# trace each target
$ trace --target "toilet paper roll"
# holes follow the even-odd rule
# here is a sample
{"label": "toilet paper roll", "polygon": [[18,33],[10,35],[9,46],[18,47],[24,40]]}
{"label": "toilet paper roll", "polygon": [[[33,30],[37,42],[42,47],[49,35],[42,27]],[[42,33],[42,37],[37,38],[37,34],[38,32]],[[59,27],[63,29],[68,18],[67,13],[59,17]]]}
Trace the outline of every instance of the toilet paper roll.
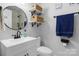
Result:
{"label": "toilet paper roll", "polygon": [[64,47],[68,45],[66,43],[62,43],[62,44]]}

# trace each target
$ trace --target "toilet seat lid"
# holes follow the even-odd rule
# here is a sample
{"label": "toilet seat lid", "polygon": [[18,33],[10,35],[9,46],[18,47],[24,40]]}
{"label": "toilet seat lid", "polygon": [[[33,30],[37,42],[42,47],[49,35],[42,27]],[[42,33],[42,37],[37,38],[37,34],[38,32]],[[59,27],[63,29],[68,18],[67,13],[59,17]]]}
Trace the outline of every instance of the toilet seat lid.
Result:
{"label": "toilet seat lid", "polygon": [[39,53],[46,54],[51,54],[52,52],[52,50],[46,47],[42,46],[37,49],[37,50]]}

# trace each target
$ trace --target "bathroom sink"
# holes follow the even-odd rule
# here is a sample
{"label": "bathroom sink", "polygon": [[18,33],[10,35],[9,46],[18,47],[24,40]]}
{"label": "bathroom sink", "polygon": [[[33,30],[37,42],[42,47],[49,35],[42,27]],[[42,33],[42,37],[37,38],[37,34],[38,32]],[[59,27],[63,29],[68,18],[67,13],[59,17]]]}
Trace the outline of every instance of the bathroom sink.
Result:
{"label": "bathroom sink", "polygon": [[2,40],[1,43],[1,49],[0,47],[1,51],[1,54],[0,55],[3,56],[22,56],[31,55],[29,56],[37,55],[37,50],[36,52],[37,49],[40,45],[40,38],[28,37],[23,37],[21,38],[16,39],[12,39]]}
{"label": "bathroom sink", "polygon": [[23,38],[14,39],[2,40],[1,42],[5,47],[9,47],[13,46],[26,42],[36,39],[37,38],[29,37],[21,37]]}

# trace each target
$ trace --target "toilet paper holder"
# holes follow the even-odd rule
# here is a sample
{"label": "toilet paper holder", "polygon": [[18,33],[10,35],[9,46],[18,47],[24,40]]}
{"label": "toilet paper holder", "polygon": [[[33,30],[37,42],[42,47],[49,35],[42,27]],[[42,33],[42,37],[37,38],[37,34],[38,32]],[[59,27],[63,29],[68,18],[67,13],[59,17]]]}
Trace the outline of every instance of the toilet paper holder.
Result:
{"label": "toilet paper holder", "polygon": [[61,42],[67,44],[71,43],[70,42],[70,40],[66,39],[61,39]]}

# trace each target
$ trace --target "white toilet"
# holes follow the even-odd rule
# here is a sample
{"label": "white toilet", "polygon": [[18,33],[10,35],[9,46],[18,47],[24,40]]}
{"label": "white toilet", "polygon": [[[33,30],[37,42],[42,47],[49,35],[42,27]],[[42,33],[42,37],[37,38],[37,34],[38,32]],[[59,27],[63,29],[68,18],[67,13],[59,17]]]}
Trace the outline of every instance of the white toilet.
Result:
{"label": "white toilet", "polygon": [[37,49],[38,55],[39,56],[51,56],[52,54],[52,50],[47,47],[42,46]]}

